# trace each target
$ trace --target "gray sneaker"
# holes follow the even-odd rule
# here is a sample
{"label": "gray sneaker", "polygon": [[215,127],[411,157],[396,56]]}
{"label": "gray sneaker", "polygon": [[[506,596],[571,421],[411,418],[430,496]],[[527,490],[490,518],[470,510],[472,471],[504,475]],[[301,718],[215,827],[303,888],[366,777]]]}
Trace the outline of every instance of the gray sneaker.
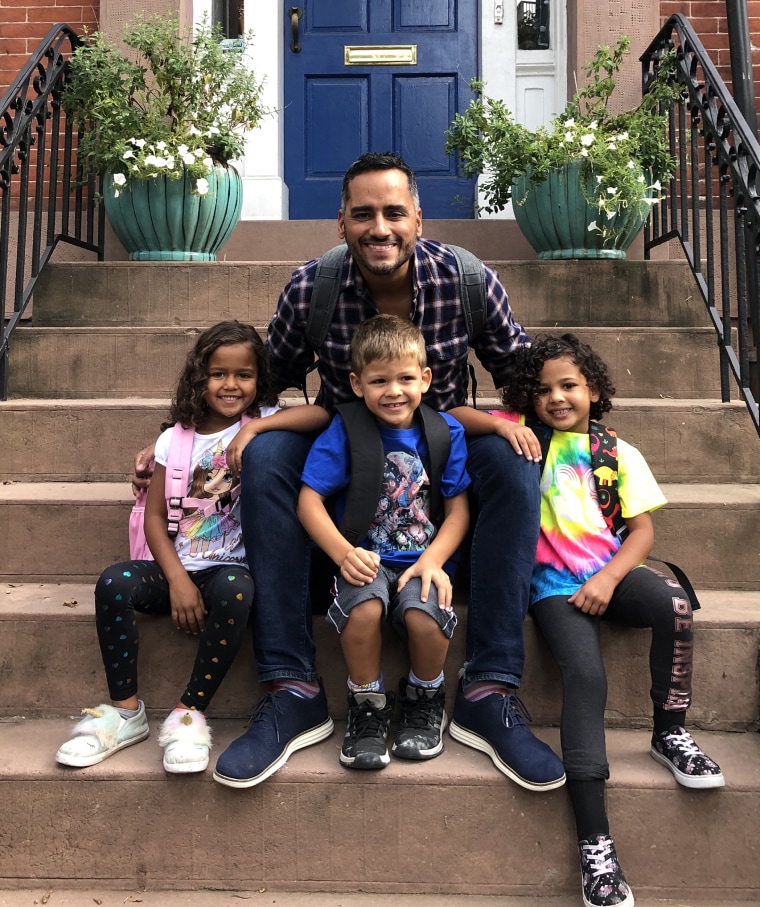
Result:
{"label": "gray sneaker", "polygon": [[102,704],[93,709],[85,709],[81,712],[87,716],[74,727],[75,736],[61,746],[54,757],[59,764],[75,767],[87,767],[99,763],[125,747],[141,742],[149,736],[149,727],[145,711],[144,703],[140,701],[138,714],[130,718],[124,718],[113,706]]}
{"label": "gray sneaker", "polygon": [[376,770],[381,769],[388,765],[390,759],[386,742],[389,724],[392,716],[394,697],[393,693],[361,692],[355,694],[348,692],[348,706],[347,727],[340,755],[340,762],[345,766],[356,769]]}
{"label": "gray sneaker", "polygon": [[445,683],[434,689],[426,689],[409,684],[406,679],[401,679],[400,687],[401,718],[397,735],[391,751],[400,758],[419,760],[430,759],[440,754],[443,749],[443,732],[448,724],[445,709]]}

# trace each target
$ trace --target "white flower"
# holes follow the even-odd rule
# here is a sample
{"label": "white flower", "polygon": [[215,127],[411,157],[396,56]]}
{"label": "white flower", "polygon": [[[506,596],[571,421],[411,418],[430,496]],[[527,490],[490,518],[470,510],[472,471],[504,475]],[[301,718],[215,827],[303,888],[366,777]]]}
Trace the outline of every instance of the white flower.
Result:
{"label": "white flower", "polygon": [[123,157],[124,160],[126,160],[134,157],[134,151],[130,149],[128,149],[128,150],[124,152]]}
{"label": "white flower", "polygon": [[571,128],[575,125],[575,121],[574,118],[571,118],[565,121],[565,125],[566,127]]}
{"label": "white flower", "polygon": [[198,178],[196,182],[196,190],[198,195],[203,196],[207,195],[209,191],[209,185],[208,181],[204,178]]}
{"label": "white flower", "polygon": [[195,135],[197,136],[202,134],[200,130],[192,124],[189,129],[189,131],[191,135]]}
{"label": "white flower", "polygon": [[588,151],[586,148],[582,148],[580,154],[582,155],[580,156],[587,157],[588,155]]}
{"label": "white flower", "polygon": [[174,170],[175,160],[174,155],[169,155],[165,160],[165,164],[168,170]]}
{"label": "white flower", "polygon": [[205,152],[206,151],[202,148],[196,148],[194,152],[193,152],[196,158],[200,158],[204,156]]}
{"label": "white flower", "polygon": [[[113,183],[117,185],[117,186],[121,186],[125,185],[126,181],[126,176],[122,173],[115,173],[113,176]],[[116,194],[118,195],[118,191]]]}
{"label": "white flower", "polygon": [[186,152],[180,155],[183,162],[186,166],[190,166],[195,163],[195,157],[192,153]]}
{"label": "white flower", "polygon": [[565,133],[565,139],[568,143],[572,141],[573,137],[572,133],[569,131]]}
{"label": "white flower", "polygon": [[595,130],[599,127],[597,121],[592,121],[589,125],[590,130]]}
{"label": "white flower", "polygon": [[633,160],[629,160],[627,167],[630,169],[635,169],[635,164]]}
{"label": "white flower", "polygon": [[213,161],[210,157],[206,157],[203,161],[203,165],[209,170],[213,170]]}
{"label": "white flower", "polygon": [[146,167],[155,166],[153,167],[159,166],[158,162],[159,160],[154,154],[149,154],[145,156],[144,163]]}
{"label": "white flower", "polygon": [[661,183],[659,179],[654,182],[651,188],[652,188],[658,192],[660,192],[662,187],[661,188]]}
{"label": "white flower", "polygon": [[182,159],[188,152],[188,146],[183,143],[177,149],[177,153]]}
{"label": "white flower", "polygon": [[607,187],[607,191],[606,189],[608,195],[614,195],[617,193],[618,189],[615,187]]}
{"label": "white flower", "polygon": [[587,228],[587,232],[592,232],[598,229],[598,226],[596,221],[590,222]]}
{"label": "white flower", "polygon": [[137,139],[133,138],[129,140],[129,143],[134,145],[138,148],[143,148],[146,143],[146,139]]}
{"label": "white flower", "polygon": [[166,149],[167,145],[165,141],[160,141],[155,146],[157,150],[161,150],[162,151]]}
{"label": "white flower", "polygon": [[590,147],[593,143],[595,137],[590,133],[585,133],[580,139],[581,144],[586,148]]}
{"label": "white flower", "polygon": [[220,134],[220,130],[216,127],[212,126],[207,129],[207,134],[215,135]]}

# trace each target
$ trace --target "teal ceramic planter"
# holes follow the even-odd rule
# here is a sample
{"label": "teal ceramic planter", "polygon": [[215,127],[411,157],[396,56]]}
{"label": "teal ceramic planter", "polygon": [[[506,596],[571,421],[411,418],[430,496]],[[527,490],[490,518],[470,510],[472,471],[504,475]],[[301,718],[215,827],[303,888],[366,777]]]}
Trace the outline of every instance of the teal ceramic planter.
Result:
{"label": "teal ceramic planter", "polygon": [[[518,177],[513,184],[513,209],[518,225],[540,260],[559,259],[621,259],[626,257],[626,252],[648,218],[651,206],[647,202],[621,209],[615,217],[609,220],[585,199],[594,195],[595,178],[591,174],[584,188],[581,182],[582,162],[572,162],[564,167],[551,170],[545,182],[533,187],[529,186],[529,175]],[[602,218],[611,235],[603,238],[597,230],[588,231],[589,224]]]}
{"label": "teal ceramic planter", "polygon": [[163,176],[130,181],[124,186],[117,188],[110,173],[105,175],[103,193],[106,213],[116,235],[128,252],[130,261],[215,261],[218,251],[229,238],[239,219],[242,205],[242,179],[235,169],[217,164],[208,176],[209,192],[204,197],[192,193],[194,181],[185,175],[178,179],[170,179]]}

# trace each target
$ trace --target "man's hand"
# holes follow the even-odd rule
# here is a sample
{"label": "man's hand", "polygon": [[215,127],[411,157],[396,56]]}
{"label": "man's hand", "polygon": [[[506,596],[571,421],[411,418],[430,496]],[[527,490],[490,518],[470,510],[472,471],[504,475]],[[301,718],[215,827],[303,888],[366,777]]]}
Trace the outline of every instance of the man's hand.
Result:
{"label": "man's hand", "polygon": [[153,472],[152,463],[155,451],[155,444],[152,444],[135,454],[134,473],[131,479],[132,491],[133,495],[137,497],[141,490],[145,489],[149,486]]}

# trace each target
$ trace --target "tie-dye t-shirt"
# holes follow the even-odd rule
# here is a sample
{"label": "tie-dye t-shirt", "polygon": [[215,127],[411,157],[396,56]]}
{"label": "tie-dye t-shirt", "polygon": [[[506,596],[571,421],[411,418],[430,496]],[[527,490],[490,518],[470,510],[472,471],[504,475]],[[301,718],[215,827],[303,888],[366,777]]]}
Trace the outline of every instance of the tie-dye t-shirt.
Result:
{"label": "tie-dye t-shirt", "polygon": [[[589,435],[554,430],[541,477],[541,525],[535,565],[531,583],[531,603],[556,595],[572,595],[613,557],[621,543],[607,528],[598,505],[594,478],[592,473]],[[666,500],[643,457],[636,449],[618,437],[618,492],[623,518],[629,518],[657,509],[665,504]],[[517,414],[493,411],[493,415],[524,422]]]}

